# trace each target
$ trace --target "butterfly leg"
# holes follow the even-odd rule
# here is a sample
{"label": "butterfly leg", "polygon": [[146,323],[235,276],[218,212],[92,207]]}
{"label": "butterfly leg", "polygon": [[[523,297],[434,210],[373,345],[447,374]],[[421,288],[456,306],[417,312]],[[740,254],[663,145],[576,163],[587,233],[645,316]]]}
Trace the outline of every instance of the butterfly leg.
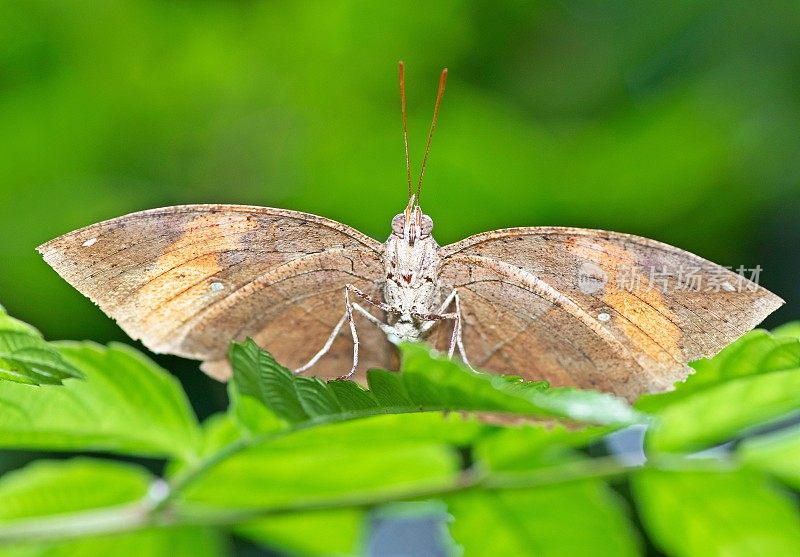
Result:
{"label": "butterfly leg", "polygon": [[355,310],[384,331],[387,332],[388,326],[370,313],[357,303],[352,302],[350,298],[350,291],[360,298],[375,306],[390,312],[395,310],[376,300],[351,284],[347,284],[345,288],[345,310],[342,316],[335,326],[322,348],[303,366],[294,370],[294,374],[299,374],[313,367],[330,349],[333,343],[343,327],[345,322],[349,322],[350,329],[354,344],[353,364],[351,370],[342,378],[349,378],[354,374],[358,364],[359,354],[359,341],[354,321],[352,315]]}
{"label": "butterfly leg", "polygon": [[458,325],[458,333],[456,336],[456,341],[462,361],[466,364],[468,368],[474,372],[476,371],[470,363],[467,357],[465,348],[464,348],[462,336],[462,315],[461,311],[460,300],[456,290],[453,290],[454,295],[455,311],[458,317],[457,323]]}
{"label": "butterfly leg", "polygon": [[[346,288],[356,294],[358,297],[372,305],[388,313],[399,315],[402,313],[395,308],[372,297],[351,284],[347,284]],[[362,308],[361,311],[371,321],[382,328],[386,325]]]}
{"label": "butterfly leg", "polygon": [[319,360],[323,356],[329,351],[334,341],[348,317],[348,313],[346,309],[341,318],[337,323],[322,348],[303,366],[294,370],[294,374],[300,374],[314,366]]}
{"label": "butterfly leg", "polygon": [[350,300],[350,285],[348,284],[345,288],[345,295],[346,313],[350,328],[353,342],[353,360],[351,370],[344,376],[341,378],[347,379],[351,377],[355,372],[358,365],[359,347],[359,342],[355,324],[353,317],[353,305]]}
{"label": "butterfly leg", "polygon": [[[454,325],[448,349],[448,357],[452,358],[455,348],[457,347],[462,360],[471,370],[475,371],[467,359],[466,352],[463,345],[462,334],[462,317],[460,305],[460,300],[456,289],[454,289],[445,300],[440,308],[438,313],[434,314],[418,315],[419,318],[423,319],[428,322],[423,326],[421,331],[423,334],[430,330],[438,321],[449,319],[454,321]],[[455,312],[449,313],[444,313],[451,304],[455,304]]]}
{"label": "butterfly leg", "polygon": [[353,317],[353,309],[357,311],[371,322],[380,328],[385,333],[389,333],[390,327],[371,314],[359,304],[351,302],[350,297],[351,291],[360,298],[371,304],[387,312],[397,313],[397,310],[373,298],[351,284],[347,284],[345,288],[345,293],[346,315],[349,322],[354,345],[353,360],[351,371],[341,378],[348,379],[355,373],[358,363],[358,354],[359,342]]}

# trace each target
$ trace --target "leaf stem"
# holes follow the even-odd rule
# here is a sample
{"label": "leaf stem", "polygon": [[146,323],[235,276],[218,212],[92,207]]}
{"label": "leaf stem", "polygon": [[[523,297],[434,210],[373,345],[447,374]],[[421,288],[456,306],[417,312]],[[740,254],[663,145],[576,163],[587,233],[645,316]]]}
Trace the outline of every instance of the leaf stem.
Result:
{"label": "leaf stem", "polygon": [[[128,505],[98,509],[59,516],[19,520],[0,527],[0,543],[28,541],[52,541],[92,535],[128,532],[156,526],[200,525],[205,526],[227,526],[269,516],[357,507],[371,507],[390,502],[449,496],[477,489],[494,490],[510,490],[527,489],[582,480],[619,477],[644,466],[626,464],[613,457],[602,457],[588,460],[573,461],[558,465],[521,472],[489,472],[476,468],[465,470],[445,484],[423,485],[405,489],[389,489],[376,493],[301,501],[281,506],[238,509],[209,509],[196,504],[175,501],[175,490],[159,500],[147,498]],[[179,491],[216,461],[224,456],[205,461],[206,466],[194,470],[173,485]],[[230,451],[239,450],[238,443],[228,447]],[[656,463],[650,462],[643,467],[655,467]],[[696,461],[698,466],[708,466],[702,461]]]}
{"label": "leaf stem", "polygon": [[135,530],[155,525],[158,519],[152,512],[152,507],[147,500],[141,500],[130,504],[48,517],[37,517],[33,519],[22,519],[7,523],[0,528],[0,543],[63,540],[98,534],[118,533]]}

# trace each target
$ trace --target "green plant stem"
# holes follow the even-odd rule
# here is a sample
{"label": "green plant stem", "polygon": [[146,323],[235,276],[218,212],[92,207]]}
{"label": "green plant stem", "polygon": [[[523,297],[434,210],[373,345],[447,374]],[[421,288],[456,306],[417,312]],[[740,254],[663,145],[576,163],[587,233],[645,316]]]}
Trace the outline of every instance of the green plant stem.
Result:
{"label": "green plant stem", "polygon": [[[391,502],[434,497],[450,496],[476,489],[491,490],[508,490],[527,489],[589,479],[611,478],[625,475],[643,467],[625,464],[612,457],[569,462],[561,465],[522,472],[497,472],[489,473],[474,469],[463,471],[451,482],[408,489],[393,489],[374,494],[301,501],[283,506],[239,509],[211,509],[175,500],[174,492],[159,501],[150,498],[127,505],[93,510],[48,518],[24,519],[0,527],[0,543],[64,540],[83,536],[129,532],[155,526],[201,525],[206,526],[227,526],[269,516],[357,507],[365,508]],[[690,461],[683,458],[672,458],[649,463],[646,467],[700,467],[707,468],[710,464],[701,460]],[[175,486],[183,486],[203,472],[196,469]]]}
{"label": "green plant stem", "polygon": [[145,501],[139,501],[126,505],[102,508],[58,516],[17,520],[0,527],[0,545],[17,542],[50,541],[69,539],[93,535],[131,531],[157,524],[151,506]]}
{"label": "green plant stem", "polygon": [[[577,461],[557,466],[524,472],[502,473],[488,473],[475,469],[465,470],[452,481],[444,485],[418,486],[412,489],[393,489],[374,494],[330,498],[316,501],[309,500],[289,505],[267,508],[244,509],[220,513],[215,510],[210,512],[216,519],[215,524],[232,524],[269,516],[302,512],[322,511],[356,507],[367,508],[391,502],[411,500],[452,495],[477,489],[486,490],[503,490],[530,489],[543,486],[595,478],[607,478],[624,475],[632,469],[637,467],[625,465],[611,457],[586,461]],[[185,518],[198,519],[205,524],[206,512],[189,507],[179,514]]]}

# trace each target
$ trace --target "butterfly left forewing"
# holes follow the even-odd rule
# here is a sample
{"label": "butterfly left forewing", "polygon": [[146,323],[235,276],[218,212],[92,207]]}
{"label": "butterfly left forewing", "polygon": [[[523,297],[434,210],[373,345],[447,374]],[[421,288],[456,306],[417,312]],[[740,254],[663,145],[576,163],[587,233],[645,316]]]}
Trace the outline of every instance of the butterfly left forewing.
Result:
{"label": "butterfly left forewing", "polygon": [[[572,228],[540,227],[501,230],[477,235],[441,249],[442,263],[440,278],[444,289],[458,289],[464,318],[464,344],[471,363],[496,371],[547,379],[556,384],[600,388],[633,398],[646,391],[664,389],[690,372],[686,362],[712,354],[753,327],[782,303],[780,298],[731,271],[672,246],[627,234]],[[690,274],[700,278],[698,290],[681,283]]]}
{"label": "butterfly left forewing", "polygon": [[[352,283],[371,295],[379,295],[383,276],[382,245],[342,224],[305,213],[260,207],[221,205],[191,205],[144,211],[90,226],[55,239],[38,248],[47,262],[63,277],[118,322],[127,333],[154,351],[204,360],[204,370],[218,377],[228,373],[225,357],[230,340],[250,336],[274,353],[277,359],[289,367],[300,367],[321,347],[344,311],[344,284]],[[393,362],[392,348],[381,333],[364,326],[363,366],[388,366]],[[338,337],[330,352],[313,371],[324,376],[337,376],[348,370],[353,343]]]}

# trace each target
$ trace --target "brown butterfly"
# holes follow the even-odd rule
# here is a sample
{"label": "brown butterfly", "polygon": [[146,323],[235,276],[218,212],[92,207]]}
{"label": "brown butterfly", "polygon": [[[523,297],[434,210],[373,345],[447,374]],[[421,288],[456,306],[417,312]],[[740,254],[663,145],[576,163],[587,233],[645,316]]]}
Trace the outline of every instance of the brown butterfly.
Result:
{"label": "brown butterfly", "polygon": [[600,389],[633,399],[643,392],[665,389],[691,372],[686,362],[713,354],[750,329],[783,303],[781,299],[736,273],[680,249],[645,238],[607,231],[557,227],[510,228],[479,234],[440,248],[431,235],[433,222],[419,207],[419,193],[446,79],[443,70],[417,191],[413,194],[408,152],[403,67],[400,63],[400,84],[409,195],[408,207],[393,219],[390,238],[383,244],[347,226],[322,217],[290,210],[236,205],[186,205],[138,212],[83,228],[41,245],[37,250],[58,273],[120,324],[124,331],[154,351],[203,360],[202,370],[221,380],[231,374],[225,358],[229,341],[250,336],[291,368],[329,378],[371,367],[396,367],[395,342],[422,339],[478,368],[566,385]]}

